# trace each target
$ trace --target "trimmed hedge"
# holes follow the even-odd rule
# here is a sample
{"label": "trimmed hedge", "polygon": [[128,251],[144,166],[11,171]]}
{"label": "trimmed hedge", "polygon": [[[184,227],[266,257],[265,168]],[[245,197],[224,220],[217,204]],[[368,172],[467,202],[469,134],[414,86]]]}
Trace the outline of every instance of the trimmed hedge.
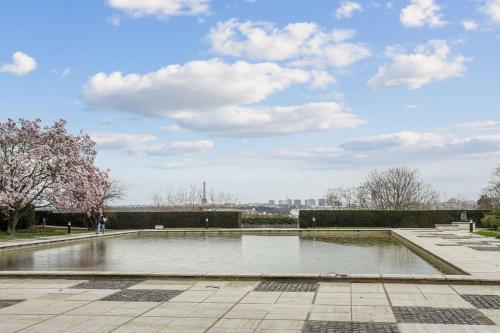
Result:
{"label": "trimmed hedge", "polygon": [[[208,228],[241,228],[242,215],[239,211],[206,211],[204,212],[122,212],[104,213],[108,217],[107,228],[118,229],[154,229],[155,225],[162,225],[166,228],[206,228],[206,223],[205,219],[208,217]],[[72,222],[72,226],[77,227],[86,227],[82,220],[82,214],[39,212],[38,217],[40,219],[45,216],[47,225],[66,226],[69,220]]]}
{"label": "trimmed hedge", "polygon": [[[29,207],[28,210],[18,222],[16,228],[17,229],[27,229],[34,225],[36,220],[35,211],[34,207]],[[7,215],[4,211],[0,211],[0,230],[2,231],[6,231],[7,229]]]}
{"label": "trimmed hedge", "polygon": [[296,218],[279,216],[281,217],[247,217],[243,218],[242,223],[242,224],[263,225],[278,224],[282,225],[287,224],[297,224],[298,220]]}
{"label": "trimmed hedge", "polygon": [[[434,228],[436,224],[449,224],[454,221],[460,221],[462,210],[300,210],[299,215],[299,224],[300,228],[309,228],[313,227],[312,217],[315,217],[315,227],[372,227],[395,228]],[[467,210],[467,217],[475,222],[479,227],[482,218],[486,211],[484,210]]]}

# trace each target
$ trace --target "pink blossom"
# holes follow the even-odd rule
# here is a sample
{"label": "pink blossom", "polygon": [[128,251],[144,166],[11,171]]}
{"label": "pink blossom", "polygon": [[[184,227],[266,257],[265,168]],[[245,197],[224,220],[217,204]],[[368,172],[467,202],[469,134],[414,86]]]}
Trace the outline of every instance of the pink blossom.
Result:
{"label": "pink blossom", "polygon": [[42,127],[40,119],[33,120],[21,119],[17,121],[10,119],[0,125],[0,206],[12,213],[21,213],[27,206],[44,207],[50,206],[59,209],[65,209],[78,210],[87,213],[95,212],[103,203],[105,194],[111,185],[108,170],[101,170],[94,164],[96,155],[95,144],[88,135],[81,133],[73,136],[66,131],[64,120],[57,121],[51,126]]}

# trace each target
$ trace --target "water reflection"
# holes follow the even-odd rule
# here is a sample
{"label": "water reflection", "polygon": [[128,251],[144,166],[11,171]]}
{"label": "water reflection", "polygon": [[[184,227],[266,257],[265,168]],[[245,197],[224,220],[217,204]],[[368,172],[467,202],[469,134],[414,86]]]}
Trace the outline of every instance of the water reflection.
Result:
{"label": "water reflection", "polygon": [[391,237],[313,237],[238,235],[234,236],[215,236],[201,235],[179,236],[163,234],[161,235],[138,235],[125,237],[102,239],[53,247],[8,251],[0,253],[0,270],[79,270],[153,272],[204,272],[237,273],[253,272],[266,273],[388,273],[429,274],[438,273],[437,269]]}

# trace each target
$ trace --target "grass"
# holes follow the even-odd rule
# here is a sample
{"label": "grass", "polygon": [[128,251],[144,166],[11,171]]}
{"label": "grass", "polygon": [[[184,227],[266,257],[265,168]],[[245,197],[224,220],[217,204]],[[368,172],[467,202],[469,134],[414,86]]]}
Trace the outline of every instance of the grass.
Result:
{"label": "grass", "polygon": [[[30,232],[20,231],[16,232],[15,237],[13,238],[5,233],[0,233],[0,241],[10,240],[15,239],[28,239],[40,237],[55,236],[60,236],[67,235],[67,229],[54,229],[52,230],[42,231]],[[73,229],[71,233],[76,234],[88,232],[86,229]]]}
{"label": "grass", "polygon": [[474,232],[474,234],[480,235],[486,237],[495,237],[500,234],[496,231],[490,230],[479,230]]}

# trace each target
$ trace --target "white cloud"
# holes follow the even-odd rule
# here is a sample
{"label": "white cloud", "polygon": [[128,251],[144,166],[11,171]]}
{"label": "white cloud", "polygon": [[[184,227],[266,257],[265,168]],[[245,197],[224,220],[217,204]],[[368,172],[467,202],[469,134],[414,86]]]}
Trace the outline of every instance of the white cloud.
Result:
{"label": "white cloud", "polygon": [[272,94],[286,89],[295,84],[307,84],[314,89],[321,88],[334,83],[335,79],[326,72],[315,70],[310,72],[300,69],[291,69],[270,63],[262,63],[252,64],[240,61],[233,64],[227,64],[217,59],[191,62],[185,65],[171,65],[154,72],[142,75],[135,74],[123,75],[118,72],[109,74],[101,73],[94,75],[84,88],[84,96],[88,106],[95,109],[108,109],[135,113],[143,116],[163,118],[173,120],[176,124],[165,127],[167,131],[188,129],[221,136],[268,136],[357,126],[366,122],[353,114],[341,103],[315,103],[291,106],[255,106],[254,104],[262,101]]}
{"label": "white cloud", "polygon": [[153,168],[158,169],[168,169],[166,170],[177,169],[184,170],[199,167],[206,166],[207,164],[206,160],[204,159],[185,159],[181,160],[171,161],[164,163],[166,164],[152,166]]}
{"label": "white cloud", "polygon": [[496,121],[488,120],[486,121],[482,121],[463,123],[458,124],[454,125],[454,128],[461,130],[468,131],[479,131],[496,130],[500,130],[500,121]]}
{"label": "white cloud", "polygon": [[342,1],[339,6],[336,10],[335,14],[337,19],[348,18],[352,17],[353,13],[356,11],[362,11],[363,7],[359,3],[351,1]]}
{"label": "white cloud", "polygon": [[160,18],[165,18],[173,16],[184,16],[191,15],[210,14],[210,9],[209,4],[211,0],[107,0],[109,5],[114,8],[122,11],[134,17],[153,16]]}
{"label": "white cloud", "polygon": [[126,133],[108,132],[102,133],[95,133],[91,134],[91,139],[95,142],[98,149],[130,149],[130,148],[138,145],[142,145],[156,141],[158,137],[151,135]]}
{"label": "white cloud", "polygon": [[121,24],[121,19],[119,15],[112,15],[112,16],[108,18],[108,22],[112,25],[116,27],[120,26]]}
{"label": "white cloud", "polygon": [[207,140],[197,140],[193,141],[175,141],[167,143],[161,143],[149,145],[145,145],[137,147],[133,150],[134,153],[142,155],[148,155],[152,156],[159,155],[174,155],[190,153],[201,152],[214,147],[215,146],[214,142]]}
{"label": "white cloud", "polygon": [[130,154],[154,156],[157,155],[175,155],[199,152],[204,151],[215,146],[214,142],[206,140],[184,141],[174,141],[166,143],[158,143],[158,138],[153,135],[128,133],[108,132],[96,133],[91,134],[91,138],[95,142],[98,149],[103,150],[123,150]]}
{"label": "white cloud", "polygon": [[230,107],[212,110],[208,112],[177,112],[173,117],[181,127],[214,135],[247,137],[252,136],[259,136],[282,135],[303,132],[355,127],[365,123],[365,120],[351,113],[341,104],[330,102],[291,106],[257,107]]}
{"label": "white cloud", "polygon": [[448,22],[442,21],[443,14],[440,12],[441,8],[434,0],[411,0],[409,5],[401,10],[400,16],[400,20],[402,24],[406,27],[420,27],[424,26],[435,27],[439,27],[444,25]]}
{"label": "white cloud", "polygon": [[12,63],[3,65],[0,66],[0,72],[11,73],[18,76],[23,76],[31,72],[37,68],[37,63],[35,59],[26,54],[22,52],[18,51],[13,54],[12,59]]}
{"label": "white cloud", "polygon": [[331,85],[336,83],[336,82],[335,78],[325,71],[321,71],[313,70],[311,71],[312,77],[312,81],[309,85],[311,89],[324,89]]}
{"label": "white cloud", "polygon": [[481,7],[482,12],[489,16],[491,20],[495,23],[500,23],[500,0],[487,0],[482,8]]}
{"label": "white cloud", "polygon": [[420,109],[418,105],[414,104],[408,104],[410,105],[406,105],[405,108],[406,110],[411,111],[416,111]]}
{"label": "white cloud", "polygon": [[463,28],[467,31],[471,31],[476,30],[478,29],[478,25],[475,21],[471,20],[463,20],[462,23]]}
{"label": "white cloud", "polygon": [[112,119],[113,118],[108,118],[110,117],[103,119],[100,123],[100,124],[105,125],[109,125],[113,122]]}
{"label": "white cloud", "polygon": [[161,129],[162,130],[166,132],[180,132],[184,130],[183,128],[176,124],[172,124],[174,125],[162,126]]}
{"label": "white cloud", "polygon": [[426,44],[417,46],[413,53],[402,53],[402,51],[391,48],[388,49],[387,55],[393,62],[379,67],[377,73],[368,81],[368,85],[373,88],[378,88],[392,86],[406,86],[410,89],[416,89],[421,87],[434,81],[441,81],[450,78],[464,75],[466,70],[466,62],[470,60],[461,55],[453,56],[447,42],[440,40],[431,40]]}
{"label": "white cloud", "polygon": [[65,68],[61,73],[61,77],[63,77],[63,78],[67,76],[71,73],[71,69],[69,68]]}
{"label": "white cloud", "polygon": [[90,107],[126,111],[142,115],[167,118],[172,111],[187,110],[200,110],[242,104],[247,104],[259,102],[274,92],[281,91],[296,83],[307,83],[311,77],[309,72],[298,69],[288,69],[272,63],[266,63],[252,64],[240,61],[233,64],[227,64],[217,59],[203,61],[195,61],[182,65],[171,65],[154,72],[142,75],[136,74],[123,75],[120,71],[109,74],[101,73],[95,74],[89,81],[84,89],[84,96],[87,103]]}
{"label": "white cloud", "polygon": [[357,138],[341,145],[342,148],[349,151],[378,151],[396,149],[424,149],[443,146],[447,143],[442,135],[434,133],[427,133],[411,132],[403,132]]}
{"label": "white cloud", "polygon": [[71,71],[71,69],[69,68],[65,68],[61,70],[57,69],[52,69],[51,72],[55,75],[60,76],[58,77],[64,78],[69,75],[70,75]]}
{"label": "white cloud", "polygon": [[443,161],[449,158],[471,158],[475,156],[489,156],[500,153],[500,135],[491,135],[473,136],[455,135],[426,132],[412,132],[409,131],[357,138],[336,146],[313,146],[295,147],[291,149],[283,148],[264,153],[255,154],[254,156],[275,159],[301,160],[319,165],[358,165],[362,163],[366,165],[391,165],[402,162]]}
{"label": "white cloud", "polygon": [[219,22],[216,26],[211,28],[207,38],[211,45],[211,51],[223,55],[248,58],[253,60],[276,61],[291,61],[295,65],[304,65],[345,67],[371,55],[370,50],[362,44],[346,42],[355,36],[355,30],[334,29],[326,32],[314,23],[308,22],[291,23],[281,28],[276,28],[272,22],[255,22],[251,21],[240,22],[234,18],[224,22]]}

